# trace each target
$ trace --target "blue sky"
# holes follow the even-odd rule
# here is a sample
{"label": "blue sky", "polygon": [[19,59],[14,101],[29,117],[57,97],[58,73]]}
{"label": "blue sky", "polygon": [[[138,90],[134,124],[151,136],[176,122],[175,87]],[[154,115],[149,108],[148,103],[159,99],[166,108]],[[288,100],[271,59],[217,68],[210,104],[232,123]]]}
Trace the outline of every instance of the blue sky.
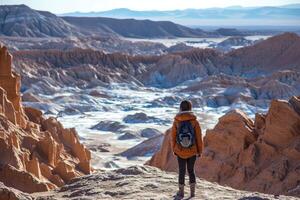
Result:
{"label": "blue sky", "polygon": [[272,6],[288,4],[300,3],[300,0],[0,0],[0,5],[15,4],[25,4],[35,9],[41,10],[45,10],[50,11],[54,13],[62,13],[78,11],[84,12],[95,11],[101,11],[108,10],[116,8],[127,8],[135,10],[172,10],[176,9],[197,8],[220,7],[224,7],[236,5],[245,6]]}

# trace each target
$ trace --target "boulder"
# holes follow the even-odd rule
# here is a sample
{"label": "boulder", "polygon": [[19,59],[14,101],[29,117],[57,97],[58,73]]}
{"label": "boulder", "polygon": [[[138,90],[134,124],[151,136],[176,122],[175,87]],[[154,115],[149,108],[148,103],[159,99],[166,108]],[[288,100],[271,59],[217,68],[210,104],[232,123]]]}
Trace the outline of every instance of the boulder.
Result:
{"label": "boulder", "polygon": [[131,114],[133,115],[128,115],[125,117],[124,117],[123,121],[126,123],[163,123],[167,122],[167,120],[161,119],[155,117],[149,116],[146,114],[142,112],[138,112],[140,113]]}
{"label": "boulder", "polygon": [[121,133],[123,134],[119,136],[118,139],[121,140],[123,140],[136,139],[140,138],[138,134],[134,132],[130,131],[125,131]]}
{"label": "boulder", "polygon": [[119,122],[113,121],[102,121],[97,124],[91,127],[91,129],[102,131],[108,131],[115,132],[120,131],[125,128],[127,127]]}
{"label": "boulder", "polygon": [[164,135],[160,134],[144,141],[137,145],[121,153],[120,155],[123,156],[130,158],[134,157],[143,156],[151,156],[158,151],[163,141],[163,136]]}
{"label": "boulder", "polygon": [[155,137],[161,135],[162,135],[162,133],[156,129],[152,128],[148,128],[144,129],[140,131],[140,136],[143,137],[150,138]]}

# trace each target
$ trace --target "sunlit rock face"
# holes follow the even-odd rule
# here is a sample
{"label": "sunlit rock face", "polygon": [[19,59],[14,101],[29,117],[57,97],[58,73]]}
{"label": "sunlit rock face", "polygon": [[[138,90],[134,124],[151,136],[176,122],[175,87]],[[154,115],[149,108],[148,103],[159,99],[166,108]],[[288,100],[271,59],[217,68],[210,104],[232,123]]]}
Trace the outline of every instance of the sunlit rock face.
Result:
{"label": "sunlit rock face", "polygon": [[[294,96],[289,101],[277,100],[272,100],[268,113],[264,115],[257,114],[254,121],[245,115],[242,111],[236,110],[231,111],[219,119],[219,121],[213,129],[207,131],[204,140],[204,150],[203,154],[196,164],[196,170],[197,176],[204,178],[208,180],[240,189],[275,194],[283,194],[296,196],[300,196],[299,180],[300,174],[300,98]],[[161,148],[152,158],[147,164],[169,171],[177,171],[177,166],[176,160],[172,153],[170,143],[170,134],[167,132]]]}
{"label": "sunlit rock face", "polygon": [[300,53],[299,49],[300,43],[300,37],[294,33],[285,33],[270,38],[253,45],[231,51],[227,53],[221,53],[213,49],[195,49],[188,51],[164,55],[153,65],[147,68],[148,70],[142,76],[142,82],[147,85],[153,85],[163,87],[171,87],[192,79],[199,78],[204,78],[213,75],[218,76],[224,74],[246,79],[244,78],[260,78],[262,75],[271,76],[281,71],[288,70],[296,75],[300,68]]}
{"label": "sunlit rock face", "polygon": [[171,130],[167,130],[165,134],[164,139],[161,146],[160,150],[152,156],[151,160],[146,163],[148,165],[154,166],[159,168],[163,170],[170,171],[177,171],[178,168],[177,163],[176,157],[173,154],[171,147]]}
{"label": "sunlit rock face", "polygon": [[91,158],[90,152],[80,142],[75,129],[66,129],[54,118],[47,119],[43,117],[42,112],[33,108],[22,108],[20,93],[20,76],[11,71],[12,57],[7,51],[6,47],[1,46],[0,51],[0,153],[1,157],[0,162],[0,181],[9,187],[13,187],[22,191],[31,193],[33,192],[44,191],[56,188],[63,185],[74,178],[91,172],[90,160]]}
{"label": "sunlit rock face", "polygon": [[242,75],[249,77],[256,77],[261,74],[270,74],[270,73],[288,69],[291,70],[299,71],[300,65],[300,53],[299,49],[300,41],[300,37],[295,33],[285,33],[268,38],[267,40],[263,41],[251,46],[229,52],[227,55],[230,61],[230,65],[234,67],[233,71],[235,74]]}
{"label": "sunlit rock face", "polygon": [[[6,96],[8,101],[10,101],[11,102],[13,111],[9,112],[10,111],[5,110],[5,105],[1,106],[4,108],[4,114],[5,112],[9,115],[13,115],[9,117],[11,122],[15,124],[19,125],[24,128],[26,125],[26,121],[21,104],[20,85],[20,76],[12,71],[12,58],[11,54],[9,54],[6,47],[5,46],[1,46],[0,53],[0,87],[4,89],[5,90],[1,92],[2,94],[6,93],[6,95],[1,95],[2,97]],[[3,99],[2,99],[1,103],[2,102],[7,101]]]}

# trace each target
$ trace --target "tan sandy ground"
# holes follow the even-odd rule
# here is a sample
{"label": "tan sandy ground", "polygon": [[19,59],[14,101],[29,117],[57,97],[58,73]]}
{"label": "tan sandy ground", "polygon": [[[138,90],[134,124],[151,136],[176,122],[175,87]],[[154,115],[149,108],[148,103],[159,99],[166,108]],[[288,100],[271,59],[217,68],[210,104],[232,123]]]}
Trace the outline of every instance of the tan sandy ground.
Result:
{"label": "tan sandy ground", "polygon": [[[174,199],[173,196],[177,190],[177,175],[174,173],[170,173],[164,172],[152,167],[146,166],[141,166],[137,167],[132,167],[111,171],[101,172],[75,179],[69,184],[58,190],[54,191],[32,194],[38,200],[45,199],[52,200],[71,199],[75,200],[106,199],[135,199],[139,200],[146,199],[158,199],[162,200],[167,199]],[[238,200],[260,200],[269,199],[292,200],[297,198],[284,196],[274,197],[274,195],[269,195],[253,192],[240,191],[227,187],[221,186],[215,183],[211,183],[201,179],[197,179],[197,193],[194,199],[200,200],[201,199],[209,200],[211,199],[216,200],[220,199],[221,200],[231,199]],[[187,188],[185,194],[187,200],[189,195],[189,194]]]}

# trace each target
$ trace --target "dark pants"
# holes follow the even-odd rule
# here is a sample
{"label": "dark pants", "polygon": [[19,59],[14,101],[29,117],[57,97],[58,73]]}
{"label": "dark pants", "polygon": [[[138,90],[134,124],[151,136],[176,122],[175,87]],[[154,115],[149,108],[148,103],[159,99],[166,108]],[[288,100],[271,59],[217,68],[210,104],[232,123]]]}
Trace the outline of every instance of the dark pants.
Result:
{"label": "dark pants", "polygon": [[179,184],[184,185],[185,181],[185,177],[186,169],[186,167],[188,172],[190,185],[191,183],[195,183],[196,179],[194,169],[195,162],[196,160],[196,156],[193,156],[189,158],[185,159],[183,159],[178,156],[177,155],[179,170]]}

